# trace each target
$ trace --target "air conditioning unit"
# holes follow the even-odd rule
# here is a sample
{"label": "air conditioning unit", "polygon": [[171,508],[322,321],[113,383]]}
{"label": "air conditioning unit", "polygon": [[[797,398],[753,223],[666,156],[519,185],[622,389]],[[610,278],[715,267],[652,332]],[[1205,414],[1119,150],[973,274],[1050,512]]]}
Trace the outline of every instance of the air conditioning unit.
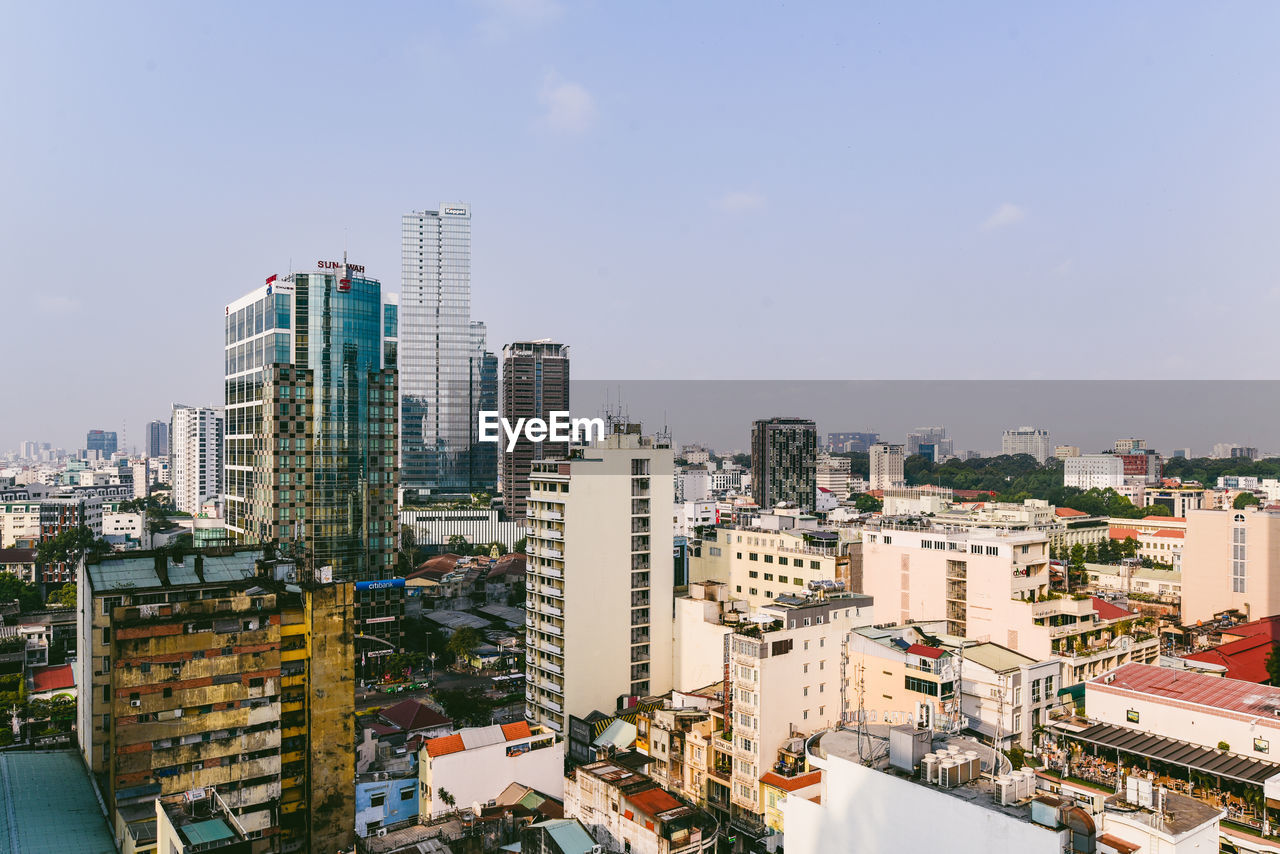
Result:
{"label": "air conditioning unit", "polygon": [[131,707],[140,708],[142,704],[140,700],[131,700],[130,703]]}
{"label": "air conditioning unit", "polygon": [[604,847],[601,845],[594,845],[591,850],[591,854],[604,854]]}
{"label": "air conditioning unit", "polygon": [[381,827],[376,830],[376,835],[379,837],[385,837],[387,834],[387,828]]}

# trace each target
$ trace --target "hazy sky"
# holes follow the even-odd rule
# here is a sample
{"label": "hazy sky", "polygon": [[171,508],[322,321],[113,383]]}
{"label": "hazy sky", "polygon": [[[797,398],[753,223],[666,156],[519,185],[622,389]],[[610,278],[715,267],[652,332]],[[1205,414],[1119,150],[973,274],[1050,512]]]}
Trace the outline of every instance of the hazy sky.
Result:
{"label": "hazy sky", "polygon": [[145,420],[167,416],[169,402],[220,403],[222,306],[272,274],[343,251],[398,291],[400,214],[455,199],[473,204],[473,316],[489,323],[491,347],[516,338],[551,336],[571,344],[578,378],[1273,378],[1268,352],[1280,299],[1276,239],[1280,201],[1280,65],[1275,62],[1277,3],[634,3],[533,0],[346,5],[318,3],[4,3],[0,79],[0,246],[4,251],[0,450],[32,438],[78,448],[88,427],[123,430],[139,445]]}

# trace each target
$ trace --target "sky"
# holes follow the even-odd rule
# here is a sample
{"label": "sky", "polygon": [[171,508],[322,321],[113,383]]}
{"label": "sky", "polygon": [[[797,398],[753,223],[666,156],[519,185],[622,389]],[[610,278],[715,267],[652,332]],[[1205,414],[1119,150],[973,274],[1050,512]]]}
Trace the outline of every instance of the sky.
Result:
{"label": "sky", "polygon": [[0,248],[3,252],[0,452],[30,438],[78,448],[89,428],[117,429],[138,446],[147,420],[167,417],[170,402],[219,404],[223,305],[275,274],[347,252],[391,290],[398,290],[400,215],[458,199],[473,205],[472,315],[488,324],[491,349],[518,338],[552,337],[572,345],[575,377],[603,380],[988,379],[1272,379],[1265,353],[1280,300],[1280,259],[1274,249],[1280,200],[1280,65],[1273,60],[1280,7],[1273,3],[630,3],[529,0],[417,3],[31,3],[0,0]]}

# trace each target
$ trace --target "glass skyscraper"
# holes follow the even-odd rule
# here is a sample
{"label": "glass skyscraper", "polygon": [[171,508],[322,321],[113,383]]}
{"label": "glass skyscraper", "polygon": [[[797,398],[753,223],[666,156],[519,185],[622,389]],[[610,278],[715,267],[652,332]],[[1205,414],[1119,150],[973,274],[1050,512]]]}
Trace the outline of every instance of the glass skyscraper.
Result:
{"label": "glass skyscraper", "polygon": [[497,408],[496,356],[486,350],[484,324],[470,321],[470,208],[464,203],[443,203],[438,210],[414,211],[402,217],[402,275],[399,340],[401,409],[401,485],[424,495],[456,495],[495,489],[497,459],[494,445],[477,442],[477,411]]}
{"label": "glass skyscraper", "polygon": [[[227,527],[235,539],[249,543],[277,542],[299,554],[316,571],[329,567],[335,580],[368,581],[394,576],[395,547],[397,422],[396,313],[394,298],[385,299],[379,281],[365,276],[363,266],[321,260],[314,271],[267,279],[267,283],[227,306],[225,322],[225,494]],[[358,630],[399,645],[397,604],[366,597],[355,604]]]}

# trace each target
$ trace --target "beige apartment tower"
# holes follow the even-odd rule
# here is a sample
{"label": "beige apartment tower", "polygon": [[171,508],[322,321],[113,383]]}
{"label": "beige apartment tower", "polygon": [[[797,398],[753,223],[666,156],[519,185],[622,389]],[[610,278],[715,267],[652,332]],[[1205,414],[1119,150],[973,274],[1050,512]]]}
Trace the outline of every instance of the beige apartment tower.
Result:
{"label": "beige apartment tower", "polygon": [[670,514],[673,498],[673,452],[667,439],[642,436],[639,425],[617,423],[603,440],[585,449],[575,449],[569,460],[534,461],[530,475],[526,618],[527,636],[526,718],[565,734],[569,715],[585,716],[594,710],[613,711],[621,698],[661,694],[670,690],[674,574]]}

